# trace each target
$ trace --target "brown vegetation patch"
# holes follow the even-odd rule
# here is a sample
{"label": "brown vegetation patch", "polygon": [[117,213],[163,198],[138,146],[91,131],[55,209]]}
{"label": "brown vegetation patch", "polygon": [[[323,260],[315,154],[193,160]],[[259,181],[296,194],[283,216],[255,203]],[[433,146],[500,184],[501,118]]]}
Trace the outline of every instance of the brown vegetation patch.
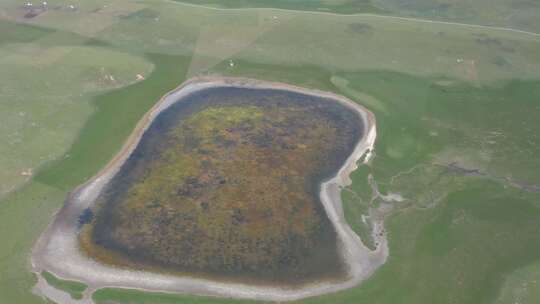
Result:
{"label": "brown vegetation patch", "polygon": [[319,182],[335,173],[352,150],[360,135],[360,117],[338,102],[281,91],[222,89],[210,93],[202,93],[176,104],[167,110],[154,121],[130,158],[100,196],[93,220],[83,228],[80,239],[83,249],[97,260],[116,265],[236,278],[299,282],[309,279],[343,275],[335,232],[318,198]]}

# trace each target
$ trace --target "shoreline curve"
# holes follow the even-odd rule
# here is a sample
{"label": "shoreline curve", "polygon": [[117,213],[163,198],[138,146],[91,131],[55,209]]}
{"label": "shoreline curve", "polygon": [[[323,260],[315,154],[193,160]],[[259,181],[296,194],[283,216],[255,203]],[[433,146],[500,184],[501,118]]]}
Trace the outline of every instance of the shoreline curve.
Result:
{"label": "shoreline curve", "polygon": [[[281,83],[242,78],[217,77],[196,77],[188,80],[162,97],[141,119],[120,150],[105,167],[89,180],[69,193],[64,205],[55,215],[54,218],[36,242],[32,250],[30,268],[40,279],[33,290],[35,294],[65,303],[92,303],[91,292],[103,288],[125,288],[145,291],[229,298],[275,301],[289,301],[331,293],[354,287],[372,275],[388,258],[388,245],[381,218],[373,222],[373,238],[378,245],[375,250],[368,249],[347,223],[342,209],[341,188],[352,184],[349,176],[358,166],[358,162],[364,157],[364,164],[368,161],[373,150],[376,137],[376,123],[374,114],[362,106],[347,98],[333,93]],[[143,135],[158,114],[180,99],[194,92],[213,87],[232,87],[256,89],[270,89],[285,90],[302,94],[331,99],[341,103],[358,114],[363,124],[363,134],[353,150],[335,176],[321,183],[320,188],[320,198],[327,215],[334,227],[339,240],[340,254],[347,268],[348,276],[346,280],[334,282],[317,282],[309,283],[297,288],[291,288],[272,286],[253,286],[243,283],[216,281],[196,277],[178,276],[117,268],[102,264],[86,256],[79,250],[76,229],[79,214],[86,208],[92,205],[100,191],[117,172],[138,144]],[[88,289],[81,300],[66,298],[63,292],[56,292],[41,279],[40,274],[44,269],[63,279],[80,281],[88,285]]]}

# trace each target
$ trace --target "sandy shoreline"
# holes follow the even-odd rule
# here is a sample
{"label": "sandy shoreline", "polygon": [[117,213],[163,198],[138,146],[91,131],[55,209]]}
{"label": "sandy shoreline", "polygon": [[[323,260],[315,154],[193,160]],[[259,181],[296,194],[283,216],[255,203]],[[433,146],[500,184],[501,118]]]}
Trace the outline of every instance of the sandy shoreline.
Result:
{"label": "sandy shoreline", "polygon": [[[357,163],[362,156],[371,154],[376,137],[375,116],[365,108],[346,98],[332,93],[302,88],[285,84],[240,78],[202,77],[189,80],[162,97],[140,121],[120,151],[97,175],[70,193],[63,208],[57,213],[53,221],[42,234],[34,246],[31,258],[31,271],[37,273],[46,270],[63,279],[82,281],[88,285],[91,291],[106,287],[119,287],[161,292],[276,301],[285,301],[320,295],[354,287],[367,278],[386,261],[388,254],[387,240],[382,228],[382,220],[374,222],[373,236],[375,242],[379,244],[374,252],[367,248],[345,221],[340,194],[341,188],[350,184],[349,174],[357,168]],[[340,251],[348,269],[349,277],[346,281],[332,282],[318,282],[293,289],[270,286],[251,286],[246,284],[225,282],[198,278],[175,276],[148,272],[120,269],[101,264],[87,257],[79,251],[76,229],[79,214],[86,208],[93,204],[99,193],[111,178],[115,175],[137,145],[143,134],[158,114],[180,99],[194,92],[215,86],[263,89],[279,89],[336,100],[358,113],[364,125],[364,133],[351,154],[335,176],[321,184],[320,197],[329,218],[335,227],[340,243]],[[47,297],[59,303],[92,303],[87,291],[82,301],[71,300],[67,302],[63,292],[57,293],[41,281],[33,290],[36,294]]]}

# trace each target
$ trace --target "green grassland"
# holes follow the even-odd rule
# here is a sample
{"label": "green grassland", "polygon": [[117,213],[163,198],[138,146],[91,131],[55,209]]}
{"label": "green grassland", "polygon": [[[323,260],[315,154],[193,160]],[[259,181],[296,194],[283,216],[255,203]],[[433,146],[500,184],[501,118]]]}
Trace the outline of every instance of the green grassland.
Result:
{"label": "green grassland", "polygon": [[235,9],[250,8],[274,8],[292,10],[299,10],[318,11],[339,13],[344,14],[348,14],[364,12],[383,13],[384,11],[373,4],[373,1],[369,0],[294,0],[290,1],[282,0],[271,1],[265,0],[236,0],[230,1],[208,0],[173,0],[175,1],[197,5],[201,5],[219,8],[231,8]]}
{"label": "green grassland", "polygon": [[540,11],[540,6],[538,2],[533,0],[521,0],[517,1],[507,0],[479,0],[473,1],[459,0],[455,1],[441,0],[414,0],[410,1],[388,0],[373,0],[374,5],[394,15],[415,17],[446,21],[461,22],[477,24],[509,27],[537,32],[540,32],[540,21],[535,17]]}
{"label": "green grassland", "polygon": [[[540,194],[534,190],[540,183],[540,123],[540,40],[538,36],[456,25],[402,20],[373,16],[344,16],[263,9],[245,10],[213,10],[157,0],[133,1],[80,1],[78,11],[66,10],[67,1],[50,1],[51,6],[62,6],[27,20],[18,1],[11,0],[0,3],[0,117],[0,139],[4,144],[0,146],[0,178],[4,193],[0,203],[0,303],[45,303],[29,292],[36,280],[27,270],[30,248],[70,190],[97,172],[115,154],[140,117],[165,93],[190,76],[205,74],[244,76],[281,81],[343,94],[370,108],[377,116],[378,135],[374,158],[369,166],[353,173],[353,184],[344,196],[349,222],[362,235],[358,216],[365,213],[373,195],[366,176],[371,173],[381,192],[400,193],[406,200],[395,204],[386,222],[391,254],[386,264],[362,286],[334,295],[305,300],[310,303],[539,303],[540,287],[538,283]],[[240,301],[145,293],[135,291],[106,289],[94,293],[96,303],[236,303]],[[100,81],[101,71],[102,66],[118,80],[116,84]],[[487,4],[486,15],[508,3]],[[30,167],[36,175],[20,175]],[[146,79],[137,82],[135,74],[142,74]],[[534,8],[521,10],[534,14]],[[385,204],[379,198],[373,204]]]}
{"label": "green grassland", "polygon": [[[93,110],[88,101],[97,94],[136,82],[136,74],[148,75],[152,69],[152,64],[143,58],[101,47],[82,45],[76,42],[64,44],[60,41],[69,37],[60,33],[28,26],[15,26],[5,21],[0,21],[0,26],[3,32],[0,45],[0,69],[5,72],[0,74],[2,85],[0,92],[2,100],[0,107],[1,133],[5,136],[0,147],[0,197],[19,186],[29,179],[43,162],[55,159],[61,156],[75,139],[77,132]],[[79,37],[80,42],[86,40]],[[19,36],[18,32],[26,34]]]}
{"label": "green grassland", "polygon": [[536,32],[540,32],[540,22],[537,17],[540,10],[540,4],[533,0],[477,0],[473,1],[461,0],[411,0],[407,1],[395,0],[293,0],[289,1],[279,0],[230,0],[226,1],[212,0],[173,0],[178,2],[221,8],[237,9],[254,8],[272,8],[292,10],[300,10],[346,14],[374,13],[393,16],[419,18],[452,22],[459,22],[482,25],[508,27]]}
{"label": "green grassland", "polygon": [[48,272],[44,270],[41,274],[48,284],[56,288],[64,291],[70,294],[73,299],[82,299],[83,295],[81,294],[87,289],[87,285],[80,282],[65,280],[60,279]]}

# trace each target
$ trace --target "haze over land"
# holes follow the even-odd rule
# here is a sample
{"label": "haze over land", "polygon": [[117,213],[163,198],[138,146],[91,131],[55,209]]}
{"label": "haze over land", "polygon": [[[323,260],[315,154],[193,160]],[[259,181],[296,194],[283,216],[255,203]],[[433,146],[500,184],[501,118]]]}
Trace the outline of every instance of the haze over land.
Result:
{"label": "haze over land", "polygon": [[[34,242],[63,203],[67,193],[97,173],[116,154],[140,118],[167,92],[188,78],[196,75],[241,76],[288,83],[342,94],[372,110],[377,118],[377,139],[371,160],[352,174],[352,185],[342,192],[344,214],[349,224],[367,245],[372,241],[372,220],[384,216],[390,249],[390,259],[369,281],[342,293],[305,300],[310,303],[538,303],[540,299],[540,113],[540,15],[537,1],[407,1],[378,0],[374,1],[227,1],[227,6],[250,9],[214,9],[225,4],[212,0],[197,2],[212,8],[162,0],[131,1],[127,0],[49,1],[45,10],[36,2],[31,10],[20,1],[8,0],[0,4],[0,156],[0,303],[46,303],[30,292],[36,281],[28,269],[28,258]],[[95,303],[178,303],[232,303],[236,301],[107,289],[94,292]],[[81,287],[46,280],[68,299],[67,289],[79,296]],[[378,206],[392,207],[390,214],[371,212]],[[281,10],[261,8],[273,5]]]}

